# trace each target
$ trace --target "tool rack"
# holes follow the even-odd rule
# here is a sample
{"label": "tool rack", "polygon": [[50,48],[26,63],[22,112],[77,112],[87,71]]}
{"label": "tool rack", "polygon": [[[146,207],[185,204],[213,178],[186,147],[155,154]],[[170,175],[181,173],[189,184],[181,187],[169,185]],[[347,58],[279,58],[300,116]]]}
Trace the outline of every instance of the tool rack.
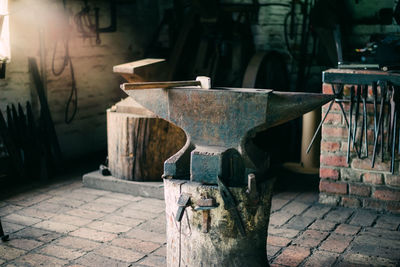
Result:
{"label": "tool rack", "polygon": [[[400,95],[400,73],[375,70],[330,69],[323,72],[322,77],[323,83],[332,84],[332,90],[336,97],[329,105],[314,136],[308,149],[309,150],[313,142],[332,107],[333,103],[338,103],[348,131],[347,146],[347,164],[350,164],[350,159],[351,147],[360,159],[372,157],[371,166],[373,169],[378,152],[382,158],[382,163],[386,158],[386,152],[389,152],[390,158],[390,172],[394,174],[394,164],[396,151],[400,156],[400,140],[398,120],[399,115]],[[372,152],[368,150],[368,118],[367,106],[373,104],[373,146]],[[358,118],[362,116],[361,129],[358,129]],[[342,104],[345,103],[349,104],[348,114]]]}

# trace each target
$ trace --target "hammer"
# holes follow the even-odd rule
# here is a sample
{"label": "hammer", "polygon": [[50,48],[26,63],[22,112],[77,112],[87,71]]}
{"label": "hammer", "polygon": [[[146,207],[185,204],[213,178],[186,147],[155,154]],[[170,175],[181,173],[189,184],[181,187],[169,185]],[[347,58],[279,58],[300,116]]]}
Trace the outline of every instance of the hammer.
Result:
{"label": "hammer", "polygon": [[197,80],[183,81],[176,81],[154,82],[140,82],[128,83],[124,83],[121,85],[121,89],[126,90],[138,90],[145,89],[166,88],[164,89],[170,88],[188,86],[199,86],[204,89],[210,89],[211,87],[211,80],[209,77],[203,76],[199,76],[195,79]]}

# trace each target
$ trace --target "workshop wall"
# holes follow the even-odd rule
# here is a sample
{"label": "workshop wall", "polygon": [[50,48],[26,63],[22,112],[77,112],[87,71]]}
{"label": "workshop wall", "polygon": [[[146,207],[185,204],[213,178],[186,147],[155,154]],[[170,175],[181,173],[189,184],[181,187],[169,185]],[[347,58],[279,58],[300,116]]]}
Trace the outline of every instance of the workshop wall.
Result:
{"label": "workshop wall", "polygon": [[[144,49],[159,21],[159,9],[165,1],[141,1],[118,1],[117,8],[117,31],[112,33],[100,33],[101,44],[96,44],[96,36],[83,36],[77,27],[76,16],[82,9],[85,1],[77,0],[66,0],[66,11],[61,0],[9,0],[11,47],[11,61],[7,66],[6,78],[0,81],[0,109],[4,112],[8,104],[24,103],[30,100],[38,111],[38,102],[36,92],[31,80],[31,75],[28,71],[28,57],[36,57],[38,65],[45,66],[44,78],[47,89],[47,97],[51,112],[63,153],[68,158],[83,155],[106,148],[106,109],[123,97],[123,93],[119,88],[121,78],[112,73],[112,66],[143,57]],[[60,76],[55,76],[52,72],[52,62],[58,71],[63,65],[65,52],[64,41],[69,31],[69,53],[73,66],[78,96],[78,108],[75,118],[70,124],[66,124],[64,119],[67,100],[70,94],[72,80],[69,64]],[[100,7],[100,27],[106,27],[110,25],[109,0],[89,1],[87,2],[91,8],[90,17],[94,24],[94,7]],[[57,49],[53,56],[54,48],[57,43]],[[41,41],[43,54],[41,58]],[[65,20],[65,13],[69,14]]]}

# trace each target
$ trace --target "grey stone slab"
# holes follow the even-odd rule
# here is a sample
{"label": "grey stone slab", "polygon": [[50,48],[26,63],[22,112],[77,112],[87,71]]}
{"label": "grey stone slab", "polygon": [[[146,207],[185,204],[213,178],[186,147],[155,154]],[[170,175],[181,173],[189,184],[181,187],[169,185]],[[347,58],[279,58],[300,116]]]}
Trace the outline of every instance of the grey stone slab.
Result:
{"label": "grey stone slab", "polygon": [[[382,233],[376,232],[363,232],[359,235],[355,237],[351,245],[350,249],[353,253],[357,253],[369,256],[380,257],[389,259],[394,260],[398,260],[400,263],[400,242],[399,235],[395,235],[396,231],[382,231]],[[391,233],[394,235],[389,239]],[[370,230],[376,230],[375,228]]]}
{"label": "grey stone slab", "polygon": [[15,236],[23,238],[32,239],[40,241],[47,243],[47,242],[51,242],[56,239],[60,237],[62,235],[59,233],[53,232],[46,230],[36,228],[32,227],[28,227],[19,231],[14,234]]}
{"label": "grey stone slab", "polygon": [[105,176],[101,175],[98,171],[93,171],[83,176],[83,182],[84,186],[91,188],[106,190],[114,192],[129,194],[135,196],[140,196],[149,198],[164,199],[163,184],[162,182],[141,182],[129,181],[116,178],[112,176]]}
{"label": "grey stone slab", "polygon": [[398,266],[398,262],[397,261],[378,256],[377,257],[368,255],[363,255],[363,254],[348,252],[350,253],[345,254],[343,258],[343,261],[338,265],[336,266],[364,266],[385,267],[393,267]]}
{"label": "grey stone slab", "polygon": [[400,215],[396,215],[382,214],[384,215],[380,215],[375,224],[374,227],[379,228],[381,228],[389,230],[396,230],[399,228],[400,222]]}
{"label": "grey stone slab", "polygon": [[400,231],[395,231],[382,229],[369,227],[366,227],[363,232],[360,233],[363,234],[373,235],[380,238],[384,239],[395,240],[400,240]]}
{"label": "grey stone slab", "polygon": [[376,212],[363,210],[357,210],[354,215],[351,219],[349,223],[349,224],[353,225],[364,226],[371,226],[374,222],[378,216],[378,215]]}
{"label": "grey stone slab", "polygon": [[302,193],[296,197],[295,201],[298,201],[306,203],[312,204],[318,201],[319,196],[317,192],[304,192],[306,193]]}
{"label": "grey stone slab", "polygon": [[315,218],[320,218],[324,216],[324,215],[328,213],[331,208],[331,207],[323,205],[317,204],[318,205],[313,205],[302,214],[302,216],[310,217]]}
{"label": "grey stone slab", "polygon": [[274,212],[280,209],[290,201],[291,200],[279,198],[279,196],[274,196],[272,199],[271,207],[271,211]]}
{"label": "grey stone slab", "polygon": [[337,208],[332,210],[323,218],[329,221],[342,223],[346,222],[348,218],[352,215],[354,211],[351,209],[341,208]]}
{"label": "grey stone slab", "polygon": [[300,214],[307,209],[310,205],[311,204],[308,204],[300,202],[293,201],[283,207],[281,211],[296,215],[298,215]]}
{"label": "grey stone slab", "polygon": [[303,230],[308,227],[311,223],[313,223],[315,219],[313,218],[301,216],[295,216],[284,226],[291,229],[299,230]]}
{"label": "grey stone slab", "polygon": [[284,224],[295,215],[286,212],[280,211],[274,213],[273,214],[272,212],[269,223],[271,225],[280,226]]}

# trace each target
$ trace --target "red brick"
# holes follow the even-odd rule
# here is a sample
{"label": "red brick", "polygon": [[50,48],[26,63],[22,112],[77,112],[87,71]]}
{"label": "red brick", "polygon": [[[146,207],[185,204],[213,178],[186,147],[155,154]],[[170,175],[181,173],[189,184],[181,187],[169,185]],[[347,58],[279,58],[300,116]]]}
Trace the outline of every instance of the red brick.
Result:
{"label": "red brick", "polygon": [[349,236],[345,236],[336,234],[332,234],[321,244],[320,249],[327,251],[329,251],[339,253],[343,253],[345,250],[349,245],[353,237]]}
{"label": "red brick", "polygon": [[342,124],[342,115],[337,113],[329,113],[326,117],[325,122],[323,123],[327,124],[336,125]]}
{"label": "red brick", "polygon": [[388,185],[399,187],[400,187],[400,176],[398,175],[391,175],[389,174],[385,176],[385,183]]}
{"label": "red brick", "polygon": [[335,233],[337,234],[348,235],[356,235],[359,231],[361,228],[360,226],[356,226],[345,224],[341,224],[335,229]]}
{"label": "red brick", "polygon": [[357,208],[361,207],[361,203],[359,199],[355,198],[347,197],[342,197],[341,202],[342,206],[347,207]]}
{"label": "red brick", "polygon": [[356,184],[349,184],[349,192],[351,195],[364,196],[370,196],[371,190],[371,188],[369,186]]}
{"label": "red brick", "polygon": [[347,167],[346,158],[345,156],[322,155],[321,154],[320,159],[321,164],[330,166],[343,167]]}
{"label": "red brick", "polygon": [[307,248],[305,248],[297,246],[290,246],[281,253],[273,262],[275,264],[279,264],[287,266],[297,266],[305,260],[310,254],[310,250]]}
{"label": "red brick", "polygon": [[332,89],[332,85],[327,83],[323,83],[322,90],[323,93],[326,94],[333,94]]}
{"label": "red brick", "polygon": [[339,171],[335,169],[327,168],[325,168],[321,167],[319,171],[320,178],[327,179],[327,178],[337,180],[339,179]]}
{"label": "red brick", "polygon": [[[331,111],[333,111],[331,112],[341,113],[341,109],[339,105],[340,104],[335,103],[332,107]],[[349,109],[349,105],[347,104],[343,104],[343,107],[347,114],[348,114]]]}
{"label": "red brick", "polygon": [[362,159],[354,158],[352,161],[351,167],[355,169],[359,169],[377,171],[386,171],[390,170],[390,161],[382,162],[379,160],[381,159],[380,155],[378,156],[377,157],[375,163],[374,168],[371,167],[371,159],[369,158]]}
{"label": "red brick", "polygon": [[396,191],[387,189],[376,189],[373,195],[376,199],[391,201],[400,201],[400,191]]}
{"label": "red brick", "polygon": [[340,143],[338,142],[334,142],[325,141],[321,142],[321,151],[328,152],[334,152],[339,151],[340,147]]}
{"label": "red brick", "polygon": [[347,184],[345,183],[341,183],[331,182],[323,180],[321,180],[320,183],[319,188],[321,192],[325,192],[339,194],[347,194]]}
{"label": "red brick", "polygon": [[303,234],[294,241],[294,244],[304,247],[317,247],[321,242],[321,241],[325,239],[329,233],[320,231],[312,230],[306,230]]}
{"label": "red brick", "polygon": [[323,231],[327,231],[329,232],[331,231],[335,228],[336,224],[335,222],[328,221],[326,220],[318,219],[308,228],[311,229]]}
{"label": "red brick", "polygon": [[323,139],[332,138],[346,138],[347,136],[347,129],[343,127],[328,127],[324,125],[322,128],[322,137]]}
{"label": "red brick", "polygon": [[[372,130],[367,130],[367,137],[368,143],[371,145],[367,148],[369,148],[369,151],[373,151],[374,135],[374,131]],[[372,120],[369,124],[369,125],[373,125],[374,121],[373,123],[372,117],[369,118]]]}
{"label": "red brick", "polygon": [[362,175],[363,181],[364,183],[375,184],[382,184],[382,174],[378,173],[365,173]]}

